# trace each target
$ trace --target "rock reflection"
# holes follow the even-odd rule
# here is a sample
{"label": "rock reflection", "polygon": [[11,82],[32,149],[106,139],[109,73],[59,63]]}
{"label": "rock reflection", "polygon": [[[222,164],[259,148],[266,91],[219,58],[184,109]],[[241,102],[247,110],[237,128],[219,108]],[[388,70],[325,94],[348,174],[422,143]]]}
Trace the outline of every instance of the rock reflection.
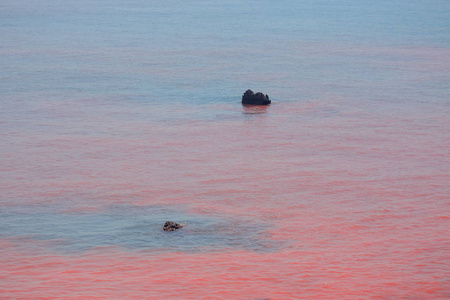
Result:
{"label": "rock reflection", "polygon": [[269,106],[265,105],[247,105],[244,104],[242,105],[243,109],[243,114],[262,114],[266,113]]}

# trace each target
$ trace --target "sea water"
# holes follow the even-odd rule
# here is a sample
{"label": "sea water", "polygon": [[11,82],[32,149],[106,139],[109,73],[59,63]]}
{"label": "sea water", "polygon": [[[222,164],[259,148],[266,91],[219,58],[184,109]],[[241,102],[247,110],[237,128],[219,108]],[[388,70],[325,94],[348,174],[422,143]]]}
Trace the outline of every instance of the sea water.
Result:
{"label": "sea water", "polygon": [[[380,1],[359,0],[281,1],[176,1],[4,0],[0,1],[0,299],[450,299],[450,160],[450,2],[444,0]],[[268,94],[273,102],[269,107],[244,107],[240,102],[242,93],[248,88]],[[162,225],[169,220],[187,225],[176,232],[163,232]]]}

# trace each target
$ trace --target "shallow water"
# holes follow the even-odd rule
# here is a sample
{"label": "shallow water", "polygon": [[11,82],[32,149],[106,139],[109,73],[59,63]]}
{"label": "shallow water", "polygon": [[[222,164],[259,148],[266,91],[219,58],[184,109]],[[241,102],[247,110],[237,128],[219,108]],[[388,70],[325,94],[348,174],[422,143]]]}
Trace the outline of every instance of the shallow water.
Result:
{"label": "shallow water", "polygon": [[[385,1],[288,1],[282,5],[275,1],[221,2],[134,1],[125,3],[114,1],[42,1],[3,1],[0,6],[2,28],[0,126],[0,296],[5,299],[73,298],[150,299],[446,299],[450,297],[449,217],[450,65],[449,4],[445,1],[416,1],[394,3]],[[244,107],[239,100],[246,88],[267,93],[274,102],[268,107]],[[186,224],[183,230],[164,233],[161,227],[167,219]]]}

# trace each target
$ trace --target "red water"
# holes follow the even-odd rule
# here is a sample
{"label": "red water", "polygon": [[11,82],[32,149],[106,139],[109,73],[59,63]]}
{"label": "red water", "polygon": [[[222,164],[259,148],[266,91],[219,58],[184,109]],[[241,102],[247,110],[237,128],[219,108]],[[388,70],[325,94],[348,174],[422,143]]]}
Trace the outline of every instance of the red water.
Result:
{"label": "red water", "polygon": [[[414,107],[396,103],[354,105],[346,99],[330,99],[286,103],[278,102],[267,108],[244,108],[234,103],[191,108],[187,106],[172,107],[167,117],[178,115],[176,122],[150,122],[145,116],[159,114],[158,108],[140,103],[122,104],[88,100],[72,105],[41,102],[38,107],[24,106],[35,119],[12,118],[3,122],[15,130],[3,149],[3,175],[2,216],[19,207],[57,205],[61,214],[94,214],[105,210],[113,203],[126,203],[143,207],[150,205],[184,206],[190,214],[242,218],[265,226],[267,250],[251,247],[254,240],[236,246],[223,244],[220,249],[185,251],[173,249],[130,248],[112,245],[102,245],[74,253],[64,253],[54,248],[55,240],[17,234],[0,239],[0,294],[2,299],[57,299],[78,298],[103,299],[450,299],[449,184],[448,159],[450,121],[447,108],[441,104],[414,103]],[[198,110],[209,118],[181,118],[182,114],[194,114]]]}

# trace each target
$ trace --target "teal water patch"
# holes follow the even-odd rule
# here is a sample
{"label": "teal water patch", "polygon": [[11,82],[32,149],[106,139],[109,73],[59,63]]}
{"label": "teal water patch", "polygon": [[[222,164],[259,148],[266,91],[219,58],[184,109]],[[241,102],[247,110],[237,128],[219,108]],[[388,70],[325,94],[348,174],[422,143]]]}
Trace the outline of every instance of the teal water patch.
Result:
{"label": "teal water patch", "polygon": [[[257,251],[270,251],[274,248],[265,232],[268,228],[267,224],[262,224],[251,220],[189,213],[183,208],[170,208],[162,206],[150,206],[140,207],[129,205],[113,205],[100,212],[89,212],[63,213],[51,211],[28,211],[24,208],[17,210],[0,211],[0,238],[4,238],[16,240],[40,240],[54,250],[64,253],[85,251],[96,247],[113,246],[141,250],[153,250],[175,252],[201,252],[222,251],[226,249]],[[182,229],[172,232],[163,232],[162,225],[169,220],[186,225]]]}

